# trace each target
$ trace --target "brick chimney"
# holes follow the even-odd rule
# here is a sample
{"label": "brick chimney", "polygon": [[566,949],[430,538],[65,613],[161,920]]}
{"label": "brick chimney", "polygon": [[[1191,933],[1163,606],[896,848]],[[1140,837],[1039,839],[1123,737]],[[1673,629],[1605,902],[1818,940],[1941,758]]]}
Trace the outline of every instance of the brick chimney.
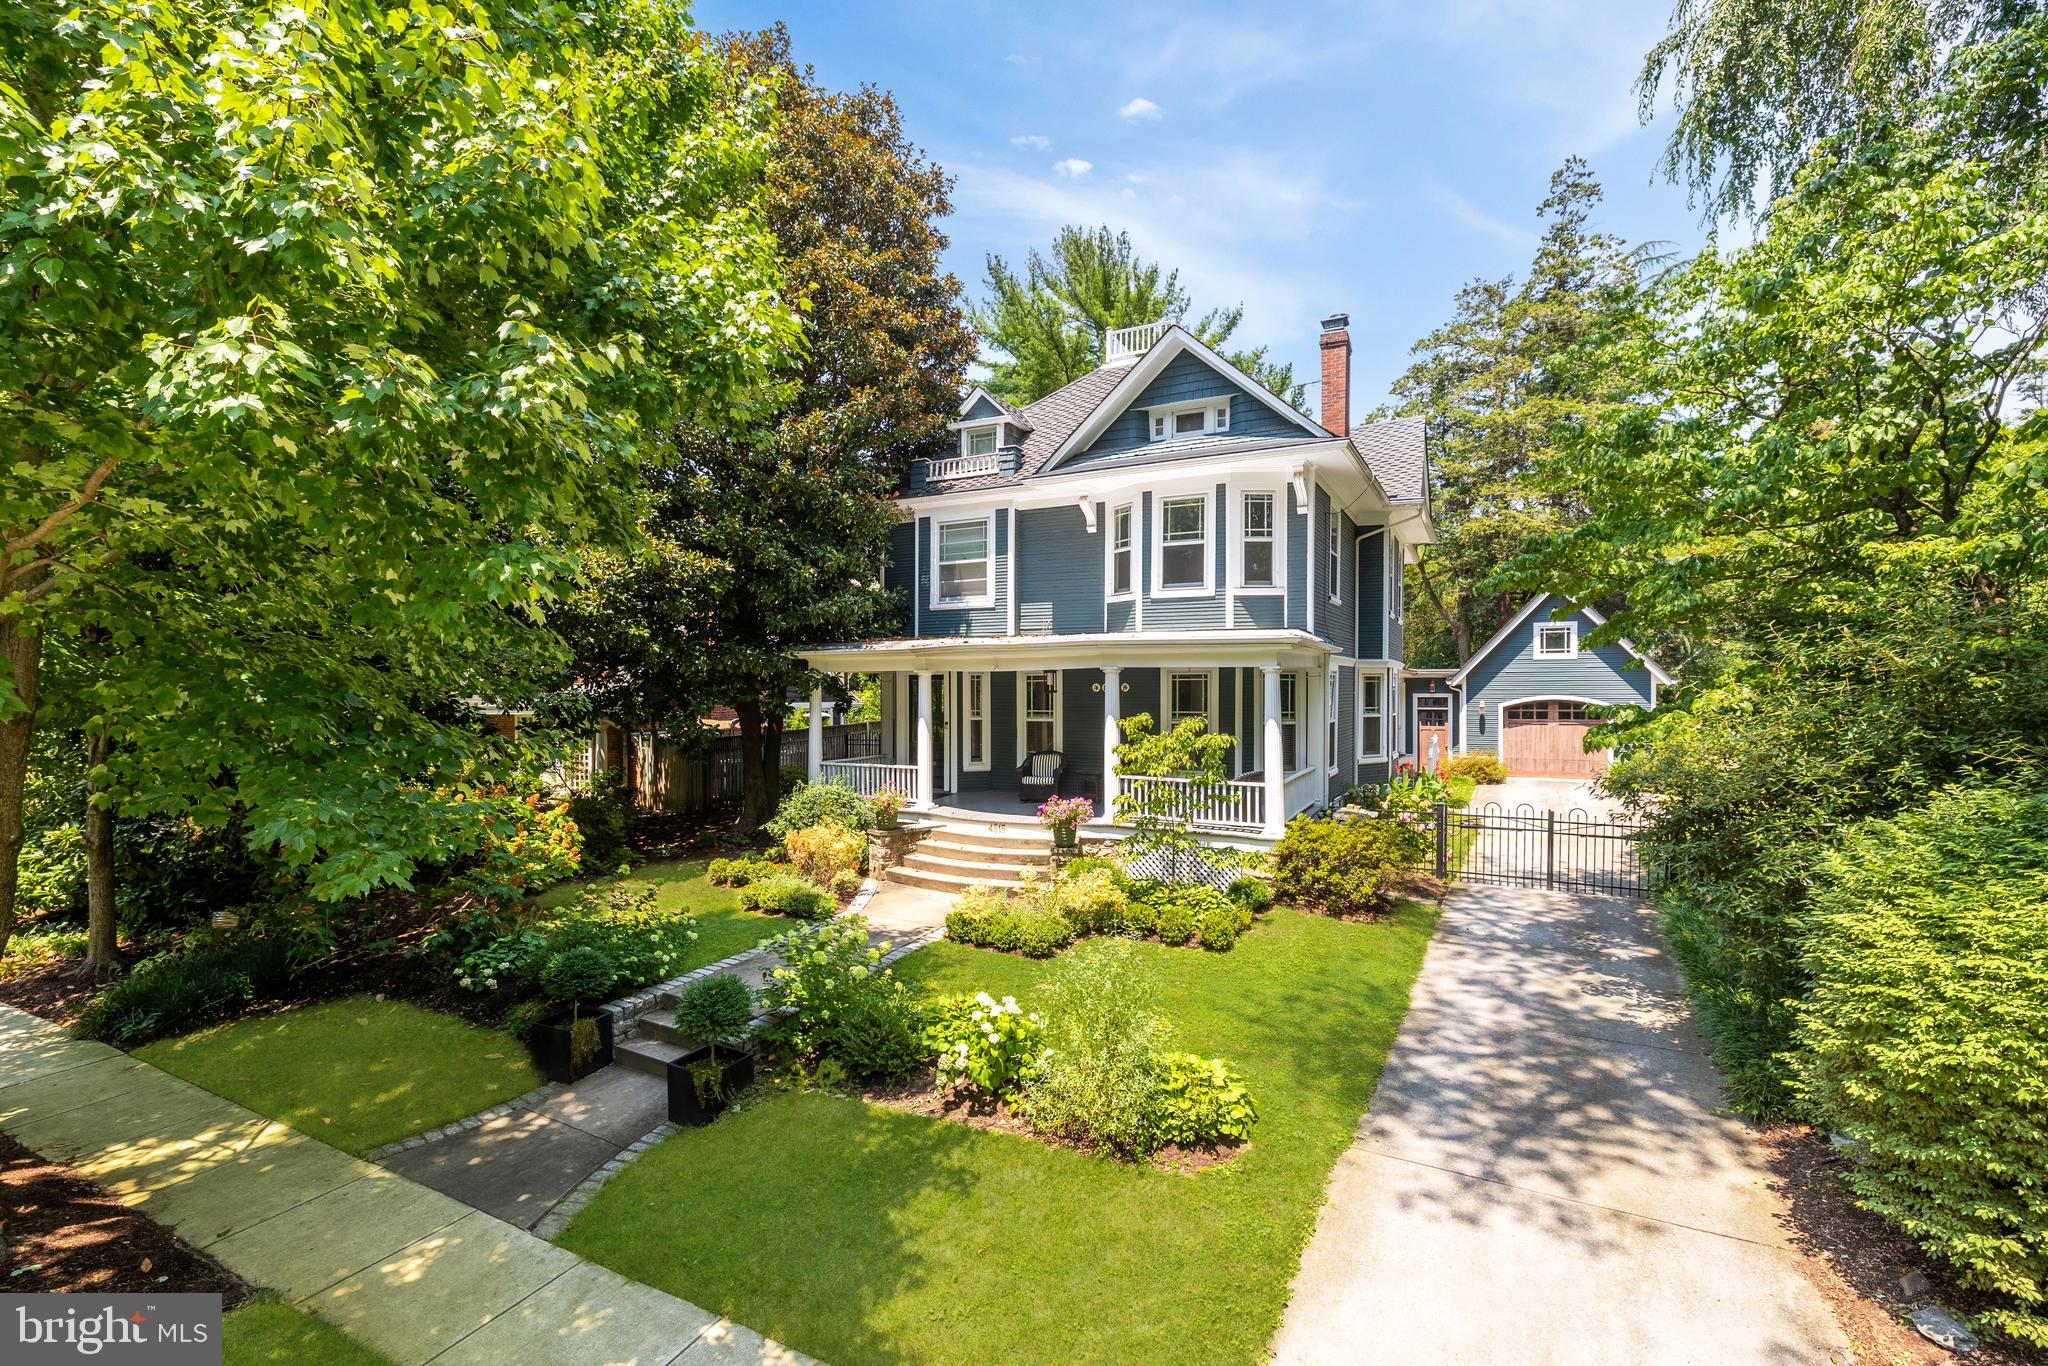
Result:
{"label": "brick chimney", "polygon": [[1338,313],[1322,319],[1320,344],[1321,358],[1321,393],[1320,420],[1323,426],[1338,436],[1348,435],[1349,419],[1348,394],[1351,363],[1351,347],[1348,331],[1348,314]]}

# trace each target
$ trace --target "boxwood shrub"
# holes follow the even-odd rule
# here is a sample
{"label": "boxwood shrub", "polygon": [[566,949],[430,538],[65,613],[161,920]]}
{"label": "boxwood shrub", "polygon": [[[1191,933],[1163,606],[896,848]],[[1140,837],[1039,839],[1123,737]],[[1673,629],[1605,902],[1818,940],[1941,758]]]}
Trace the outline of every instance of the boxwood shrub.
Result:
{"label": "boxwood shrub", "polygon": [[827,919],[837,908],[835,898],[824,888],[806,878],[787,872],[779,872],[750,882],[740,890],[737,900],[741,908],[807,920]]}
{"label": "boxwood shrub", "polygon": [[1274,854],[1275,891],[1278,896],[1295,904],[1341,916],[1384,914],[1390,908],[1400,876],[1419,867],[1425,847],[1424,838],[1412,828],[1390,820],[1316,820],[1302,814],[1290,821]]}
{"label": "boxwood shrub", "polygon": [[1927,1252],[1954,1267],[1960,1281],[2003,1301],[1979,1321],[2038,1346],[2048,1342],[2048,981],[2048,793],[1981,787],[1950,789],[1904,815],[1863,825],[1824,858],[1801,928],[1800,959],[1812,986],[1794,1011],[1794,1087],[1826,1126],[1857,1141],[1856,1158],[1844,1178],[1863,1204],[1910,1233]]}

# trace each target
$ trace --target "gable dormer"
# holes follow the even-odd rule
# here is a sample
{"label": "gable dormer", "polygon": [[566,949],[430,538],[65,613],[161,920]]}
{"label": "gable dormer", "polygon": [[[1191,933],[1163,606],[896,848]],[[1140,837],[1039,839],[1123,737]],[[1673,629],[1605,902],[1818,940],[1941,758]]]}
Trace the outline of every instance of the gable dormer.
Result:
{"label": "gable dormer", "polygon": [[942,484],[952,480],[1012,474],[1018,469],[1021,442],[1034,428],[1023,412],[977,386],[962,404],[957,418],[947,425],[957,436],[958,445],[954,455],[917,461],[912,473],[913,485]]}

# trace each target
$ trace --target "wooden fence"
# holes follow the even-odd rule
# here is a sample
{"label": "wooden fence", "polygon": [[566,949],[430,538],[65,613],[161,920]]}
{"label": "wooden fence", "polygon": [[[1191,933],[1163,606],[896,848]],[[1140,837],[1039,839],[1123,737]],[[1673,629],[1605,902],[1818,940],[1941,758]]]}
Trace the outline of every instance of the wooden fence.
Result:
{"label": "wooden fence", "polygon": [[[646,808],[675,813],[700,813],[738,804],[742,788],[742,765],[738,735],[720,736],[693,750],[644,733],[633,736],[636,802]],[[872,756],[880,753],[880,729],[877,722],[824,727],[823,757],[828,760]],[[802,767],[807,763],[808,735],[803,729],[784,733],[781,749],[781,764]]]}

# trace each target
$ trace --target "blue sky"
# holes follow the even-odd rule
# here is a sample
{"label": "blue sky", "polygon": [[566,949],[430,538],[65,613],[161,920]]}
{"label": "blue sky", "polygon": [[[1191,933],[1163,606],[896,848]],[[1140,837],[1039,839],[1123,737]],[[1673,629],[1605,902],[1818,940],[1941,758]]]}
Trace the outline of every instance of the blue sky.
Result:
{"label": "blue sky", "polygon": [[1352,316],[1354,415],[1382,402],[1413,341],[1447,317],[1453,292],[1468,278],[1519,272],[1527,263],[1549,174],[1572,152],[1588,158],[1608,193],[1602,224],[1628,238],[1696,248],[1705,235],[1682,190],[1652,178],[1670,116],[1639,125],[1632,79],[1669,13],[1664,0],[1414,0],[1410,3],[1095,5],[698,0],[697,23],[712,30],[788,23],[796,57],[834,87],[873,82],[898,95],[910,137],[957,178],[948,265],[975,294],[988,252],[1017,259],[1069,222],[1128,229],[1144,254],[1178,268],[1198,307],[1243,303],[1246,317],[1232,345],[1267,344],[1303,378],[1315,377],[1317,321],[1330,311]]}

